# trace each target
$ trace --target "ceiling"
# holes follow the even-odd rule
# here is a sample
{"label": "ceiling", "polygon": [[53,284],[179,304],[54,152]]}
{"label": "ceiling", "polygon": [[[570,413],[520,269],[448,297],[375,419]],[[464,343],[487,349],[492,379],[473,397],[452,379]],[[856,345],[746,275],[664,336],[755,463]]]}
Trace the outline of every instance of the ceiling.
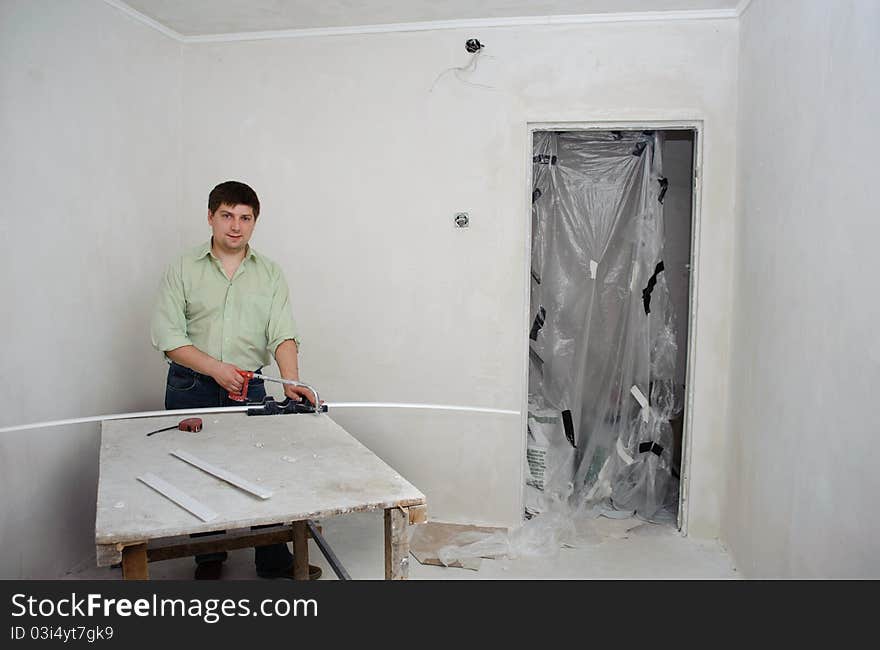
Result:
{"label": "ceiling", "polygon": [[733,12],[743,0],[409,0],[107,0],[110,4],[125,5],[183,37],[270,31],[339,28],[437,21],[520,18],[601,14],[622,14],[642,12]]}

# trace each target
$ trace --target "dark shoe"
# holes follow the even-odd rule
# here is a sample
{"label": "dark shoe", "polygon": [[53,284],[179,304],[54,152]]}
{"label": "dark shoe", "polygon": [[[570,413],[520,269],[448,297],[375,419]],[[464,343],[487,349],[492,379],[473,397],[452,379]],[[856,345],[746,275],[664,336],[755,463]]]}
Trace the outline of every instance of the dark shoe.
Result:
{"label": "dark shoe", "polygon": [[222,573],[223,565],[223,561],[210,561],[197,564],[194,577],[197,580],[216,580],[220,579]]}
{"label": "dark shoe", "polygon": [[[257,575],[262,578],[271,579],[294,579],[294,569],[293,566],[280,571],[257,571]],[[309,564],[309,580],[318,580],[322,574],[322,570],[320,567]]]}

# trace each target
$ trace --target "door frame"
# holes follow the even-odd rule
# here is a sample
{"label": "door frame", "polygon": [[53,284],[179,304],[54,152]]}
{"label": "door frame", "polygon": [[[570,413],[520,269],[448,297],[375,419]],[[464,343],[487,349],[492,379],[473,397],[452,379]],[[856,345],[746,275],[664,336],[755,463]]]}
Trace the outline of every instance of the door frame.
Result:
{"label": "door frame", "polygon": [[[529,354],[529,341],[528,334],[531,323],[530,304],[532,231],[531,224],[532,212],[533,164],[534,133],[547,131],[686,130],[694,132],[692,184],[691,229],[688,310],[688,329],[685,383],[685,395],[679,505],[677,526],[683,536],[687,535],[690,505],[689,487],[692,470],[692,427],[694,408],[694,386],[698,312],[699,264],[702,187],[701,180],[703,164],[703,120],[601,120],[597,121],[527,122],[526,152],[525,217],[525,264],[523,278],[524,310],[521,330],[524,334],[521,357],[524,361],[521,388],[521,424],[522,458],[526,459],[528,404]],[[525,484],[525,461],[523,461],[520,485],[520,512],[523,511]]]}

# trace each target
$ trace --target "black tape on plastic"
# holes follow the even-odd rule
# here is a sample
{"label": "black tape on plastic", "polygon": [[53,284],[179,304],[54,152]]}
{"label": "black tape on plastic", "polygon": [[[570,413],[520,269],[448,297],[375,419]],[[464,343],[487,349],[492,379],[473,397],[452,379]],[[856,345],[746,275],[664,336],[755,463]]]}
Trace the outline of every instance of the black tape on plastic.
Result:
{"label": "black tape on plastic", "polygon": [[530,339],[536,341],[537,341],[537,337],[540,330],[543,326],[545,321],[546,313],[545,309],[543,307],[539,307],[539,310],[534,320],[530,333]]}
{"label": "black tape on plastic", "polygon": [[533,163],[538,164],[546,164],[555,165],[557,162],[557,156],[548,154],[538,154],[533,156]]}
{"label": "black tape on plastic", "polygon": [[576,448],[573,423],[571,412],[570,410],[564,410],[562,413],[563,423],[565,435],[567,439],[574,448]]}
{"label": "black tape on plastic", "polygon": [[650,312],[650,308],[651,294],[657,282],[657,276],[664,271],[664,262],[661,260],[656,266],[654,272],[650,278],[645,289],[643,291],[643,301],[644,311],[647,316]]}
{"label": "black tape on plastic", "polygon": [[651,441],[640,443],[639,448],[639,453],[653,452],[659,457],[662,453],[664,448],[660,445]]}
{"label": "black tape on plastic", "polygon": [[663,204],[664,200],[666,194],[668,189],[669,183],[668,179],[664,177],[659,179],[658,180],[660,187],[660,192],[658,197],[659,203]]}
{"label": "black tape on plastic", "polygon": [[542,190],[540,188],[536,188],[533,190],[532,199],[532,203],[534,204],[543,194]]}

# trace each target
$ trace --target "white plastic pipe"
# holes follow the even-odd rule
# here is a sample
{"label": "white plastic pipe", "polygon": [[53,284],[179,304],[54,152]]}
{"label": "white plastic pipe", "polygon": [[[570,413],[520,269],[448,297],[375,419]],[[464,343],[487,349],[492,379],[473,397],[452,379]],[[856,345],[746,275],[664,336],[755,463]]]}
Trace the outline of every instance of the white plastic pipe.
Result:
{"label": "white plastic pipe", "polygon": [[422,409],[479,412],[492,413],[499,414],[520,415],[519,411],[501,409],[433,404],[403,403],[383,403],[361,402],[340,402],[327,404],[328,408],[389,408]]}
{"label": "white plastic pipe", "polygon": [[171,415],[179,415],[246,411],[248,406],[240,407],[221,407],[197,409],[185,409],[169,411],[155,411],[115,414],[42,422],[0,428],[0,433],[56,426],[122,419],[131,419]]}
{"label": "white plastic pipe", "polygon": [[[186,409],[139,412],[103,415],[18,425],[0,428],[1,433],[75,424],[113,420],[151,417],[170,416],[212,413],[223,413],[244,412],[251,408],[260,408],[261,405]],[[346,402],[325,403],[328,409],[337,408],[398,408],[457,411],[479,412],[512,415],[520,415],[520,411],[474,407],[432,404],[400,403]]]}

